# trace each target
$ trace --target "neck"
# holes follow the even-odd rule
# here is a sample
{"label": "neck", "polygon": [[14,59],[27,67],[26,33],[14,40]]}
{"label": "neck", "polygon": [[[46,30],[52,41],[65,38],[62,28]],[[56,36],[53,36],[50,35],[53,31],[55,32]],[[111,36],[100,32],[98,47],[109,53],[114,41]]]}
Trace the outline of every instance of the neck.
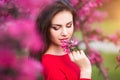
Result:
{"label": "neck", "polygon": [[65,55],[66,54],[61,46],[51,45],[53,44],[51,44],[48,49],[45,53],[46,54],[59,55]]}

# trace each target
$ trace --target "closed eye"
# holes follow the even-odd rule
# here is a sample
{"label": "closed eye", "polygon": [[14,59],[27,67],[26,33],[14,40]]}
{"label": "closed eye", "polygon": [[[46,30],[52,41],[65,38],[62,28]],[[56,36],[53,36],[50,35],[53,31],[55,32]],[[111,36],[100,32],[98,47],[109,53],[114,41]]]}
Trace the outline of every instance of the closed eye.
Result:
{"label": "closed eye", "polygon": [[53,28],[55,30],[59,30],[59,27],[50,27]]}
{"label": "closed eye", "polygon": [[57,24],[53,25],[52,25],[51,29],[52,28],[55,30],[59,30],[61,26],[62,25],[55,25]]}
{"label": "closed eye", "polygon": [[71,28],[73,24],[72,20],[71,22],[67,23],[66,26],[67,28]]}

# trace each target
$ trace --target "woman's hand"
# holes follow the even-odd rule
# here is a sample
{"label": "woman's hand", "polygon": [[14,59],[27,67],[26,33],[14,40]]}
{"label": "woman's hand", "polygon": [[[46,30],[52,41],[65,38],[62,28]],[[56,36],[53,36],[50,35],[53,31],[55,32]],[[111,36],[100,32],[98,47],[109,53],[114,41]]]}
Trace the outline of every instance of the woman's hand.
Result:
{"label": "woman's hand", "polygon": [[80,76],[80,78],[91,78],[92,68],[91,69],[91,64],[88,58],[82,50],[80,51],[72,51],[69,55],[70,59],[79,66],[81,71]]}

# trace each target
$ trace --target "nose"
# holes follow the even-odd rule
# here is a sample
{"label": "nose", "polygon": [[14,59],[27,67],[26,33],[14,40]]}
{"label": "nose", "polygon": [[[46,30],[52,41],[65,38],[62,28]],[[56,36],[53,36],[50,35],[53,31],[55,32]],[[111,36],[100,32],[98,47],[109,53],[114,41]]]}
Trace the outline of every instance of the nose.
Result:
{"label": "nose", "polygon": [[68,34],[67,28],[63,28],[61,32],[62,37],[63,36],[67,36]]}

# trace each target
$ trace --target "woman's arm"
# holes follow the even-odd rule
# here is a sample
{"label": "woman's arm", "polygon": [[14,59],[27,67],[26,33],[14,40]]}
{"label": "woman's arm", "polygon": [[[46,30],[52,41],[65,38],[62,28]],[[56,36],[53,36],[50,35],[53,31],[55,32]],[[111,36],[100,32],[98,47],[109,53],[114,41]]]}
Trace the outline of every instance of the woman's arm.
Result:
{"label": "woman's arm", "polygon": [[71,60],[79,66],[81,72],[80,73],[80,80],[91,80],[92,69],[91,64],[88,58],[82,50],[80,51],[73,51],[73,52],[69,54]]}

